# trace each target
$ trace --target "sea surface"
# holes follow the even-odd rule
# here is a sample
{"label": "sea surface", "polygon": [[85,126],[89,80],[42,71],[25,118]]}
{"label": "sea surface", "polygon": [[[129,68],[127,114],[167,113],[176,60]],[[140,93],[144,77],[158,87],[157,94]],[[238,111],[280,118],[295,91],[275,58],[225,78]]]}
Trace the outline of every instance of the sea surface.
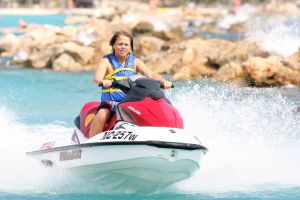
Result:
{"label": "sea surface", "polygon": [[[154,194],[122,194],[106,193],[101,190],[101,184],[97,191],[89,191],[88,182],[72,185],[60,170],[54,173],[43,167],[37,162],[26,156],[25,152],[35,149],[43,142],[55,139],[68,140],[73,130],[73,121],[85,102],[99,100],[100,93],[98,88],[92,82],[93,72],[84,72],[70,73],[28,69],[17,66],[8,66],[9,58],[0,58],[0,199],[24,200],[99,200],[143,200],[168,200],[237,199],[276,199],[281,200],[300,199],[300,113],[293,112],[300,104],[300,88],[292,86],[277,88],[233,88],[226,84],[215,82],[209,79],[204,79],[192,81],[174,81],[175,88],[166,90],[166,94],[173,104],[182,114],[186,130],[196,135],[209,150],[203,159],[201,168],[190,179],[180,182]],[[298,41],[300,34],[289,31],[295,22],[278,21],[278,31],[268,29],[264,31],[258,27],[253,31],[246,34],[255,35],[258,39],[265,38],[263,45],[287,56],[295,47],[290,44],[289,49],[271,48],[266,38],[267,33],[272,35],[274,46],[276,34],[280,35],[284,31],[290,35],[286,40]]]}
{"label": "sea surface", "polygon": [[63,14],[49,14],[27,15],[22,14],[12,15],[1,15],[0,13],[0,27],[15,27],[19,26],[19,20],[21,19],[28,23],[39,24],[41,25],[46,24],[57,26],[59,26],[60,27],[65,25],[65,23],[64,21],[66,17],[66,15],[62,13]]}

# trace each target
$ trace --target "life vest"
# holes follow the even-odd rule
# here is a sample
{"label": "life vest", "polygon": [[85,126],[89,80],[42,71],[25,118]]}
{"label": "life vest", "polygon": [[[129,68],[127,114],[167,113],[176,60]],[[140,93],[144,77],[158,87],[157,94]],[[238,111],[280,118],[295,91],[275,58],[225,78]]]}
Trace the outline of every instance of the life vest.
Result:
{"label": "life vest", "polygon": [[[105,76],[105,79],[114,80],[123,80],[130,76],[135,75],[137,74],[134,70],[134,62],[135,58],[133,54],[129,54],[126,62],[124,67],[121,63],[120,63],[117,57],[113,54],[110,54],[103,57],[108,58],[113,67],[114,71],[109,74]],[[123,100],[126,94],[119,89],[112,87],[108,88],[104,87],[102,87],[102,92],[101,101],[105,101],[108,100],[113,101],[117,101],[119,102]]]}

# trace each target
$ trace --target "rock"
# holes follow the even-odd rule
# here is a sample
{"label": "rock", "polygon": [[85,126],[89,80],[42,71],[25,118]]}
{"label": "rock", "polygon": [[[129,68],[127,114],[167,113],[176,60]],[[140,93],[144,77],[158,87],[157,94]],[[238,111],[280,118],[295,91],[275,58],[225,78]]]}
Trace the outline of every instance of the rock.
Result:
{"label": "rock", "polygon": [[182,64],[185,65],[191,63],[196,59],[197,55],[197,53],[195,49],[190,47],[189,47],[187,48],[186,48],[182,56]]}
{"label": "rock", "polygon": [[218,68],[222,65],[232,60],[230,54],[235,47],[234,43],[232,42],[220,39],[213,39],[205,40],[198,38],[194,38],[196,39],[191,39],[183,42],[186,49],[190,48],[193,49],[195,55],[196,55],[195,59],[197,57],[202,59],[205,58],[207,59],[207,64],[216,68]]}
{"label": "rock", "polygon": [[281,63],[279,58],[275,60],[276,59],[266,59],[258,57],[252,57],[243,63],[243,66],[245,70],[248,74],[250,78],[250,80],[254,82],[254,84],[259,86],[262,85],[276,85],[277,81],[275,80],[275,76],[278,72],[278,69],[284,67]]}
{"label": "rock", "polygon": [[213,76],[217,71],[217,70],[209,66],[207,62],[207,58],[203,57],[200,56],[202,55],[197,55],[194,61],[181,66],[184,66],[176,72],[173,77],[173,80],[177,80],[184,79],[182,80],[196,79],[200,78],[204,76]]}
{"label": "rock", "polygon": [[234,62],[229,62],[221,67],[217,72],[214,77],[215,80],[219,81],[223,81],[227,82],[235,80],[241,78],[243,78],[245,75],[243,68],[240,63]]}
{"label": "rock", "polygon": [[200,30],[205,32],[214,33],[220,33],[223,31],[217,27],[216,28],[216,24],[212,23],[204,23],[206,24],[202,24],[200,27]]}
{"label": "rock", "polygon": [[210,66],[215,66],[215,68],[218,68],[224,65],[233,61],[239,63],[240,63],[246,60],[250,57],[253,56],[257,56],[266,57],[268,54],[262,51],[256,43],[246,40],[241,41],[237,42],[236,43],[220,39],[209,39],[211,40],[206,40],[202,42],[198,54],[202,54],[203,56],[208,58],[208,62]]}
{"label": "rock", "polygon": [[176,42],[180,41],[184,38],[184,34],[182,28],[178,26],[170,30],[164,30],[157,32],[154,33],[154,37],[155,36],[163,40],[168,41]]}
{"label": "rock", "polygon": [[79,31],[78,32],[73,38],[76,42],[78,42],[83,45],[85,46],[89,46],[90,45],[94,42],[97,41],[98,37],[97,39],[97,34],[95,30],[91,28],[92,29],[88,29]]}
{"label": "rock", "polygon": [[287,63],[291,68],[296,70],[299,71],[300,71],[300,48],[299,50],[289,57],[288,56]]}
{"label": "rock", "polygon": [[205,65],[195,65],[191,66],[183,66],[178,72],[174,74],[173,79],[174,80],[185,80],[198,79],[204,76],[211,76],[216,73],[216,69],[211,68]]}
{"label": "rock", "polygon": [[64,51],[65,52],[73,57],[75,61],[80,63],[83,65],[88,64],[89,60],[93,57],[94,53],[94,49],[90,47],[87,47],[79,45],[73,42],[66,42],[61,45],[61,47]]}
{"label": "rock", "polygon": [[52,65],[52,69],[56,71],[78,71],[82,70],[82,68],[81,64],[77,62],[69,55],[65,53],[64,53],[59,56],[59,57],[54,60]]}
{"label": "rock", "polygon": [[196,76],[191,68],[187,66],[185,66],[181,68],[180,71],[175,74],[174,75],[172,79],[175,80],[184,80],[197,79],[203,76],[198,76],[198,75]]}
{"label": "rock", "polygon": [[143,59],[149,55],[157,52],[160,51],[164,43],[164,41],[158,38],[151,36],[140,36],[136,38],[135,43],[135,53],[137,57],[141,57]]}
{"label": "rock", "polygon": [[55,44],[59,44],[64,43],[70,40],[70,38],[69,38],[65,35],[57,34],[55,37],[54,45]]}
{"label": "rock", "polygon": [[57,46],[55,45],[51,45],[41,50],[36,50],[31,53],[28,60],[29,60],[29,67],[38,68],[36,69],[45,68],[51,68],[51,60],[57,55],[64,52],[63,51],[63,50]]}
{"label": "rock", "polygon": [[0,38],[0,55],[4,56],[3,53],[5,53],[5,56],[11,56],[16,52],[17,48],[19,42],[17,36],[16,36],[13,34],[7,34],[1,37]]}
{"label": "rock", "polygon": [[236,23],[238,24],[234,24],[230,26],[229,31],[229,32],[240,33],[245,31],[244,23]]}
{"label": "rock", "polygon": [[68,37],[69,38],[74,38],[76,35],[78,31],[77,29],[78,29],[77,27],[73,26],[66,26],[62,28],[57,34],[58,35],[63,35]]}
{"label": "rock", "polygon": [[65,23],[68,24],[84,23],[87,23],[85,22],[89,21],[90,18],[88,16],[78,15],[76,16],[70,16],[65,19]]}
{"label": "rock", "polygon": [[35,39],[30,36],[29,36],[26,35],[19,38],[19,42],[16,46],[17,49],[12,59],[11,64],[27,64],[27,62],[32,51],[35,47]]}
{"label": "rock", "polygon": [[235,43],[235,47],[232,50],[232,52],[228,52],[228,59],[242,62],[247,60],[249,58],[254,56],[255,57],[259,56],[260,57],[265,58],[269,56],[269,53],[262,50],[259,44],[256,42],[250,39],[244,39]]}
{"label": "rock", "polygon": [[157,73],[162,74],[171,74],[178,70],[175,65],[180,61],[181,56],[179,52],[172,52],[172,53],[160,55],[160,57],[156,59],[150,61],[145,64],[150,68],[148,69],[150,69]]}
{"label": "rock", "polygon": [[274,56],[272,56],[267,58],[253,57],[249,59],[243,63],[243,66],[248,75],[249,79],[254,85],[259,86],[273,86],[280,85],[295,84],[299,85],[300,83],[300,72],[296,71],[285,65],[283,64],[285,63],[281,58]]}
{"label": "rock", "polygon": [[28,36],[34,38],[35,42],[35,44],[36,48],[41,49],[50,44],[54,44],[56,39],[56,31],[54,27],[42,26],[26,34]]}
{"label": "rock", "polygon": [[232,80],[228,82],[231,87],[238,88],[243,87],[247,87],[249,86],[248,81],[244,78],[239,78]]}
{"label": "rock", "polygon": [[132,34],[135,36],[139,34],[143,34],[154,35],[152,34],[156,31],[154,31],[154,27],[151,23],[144,21],[142,21],[138,23],[132,30]]}
{"label": "rock", "polygon": [[299,9],[295,3],[291,2],[285,2],[274,0],[269,0],[271,1],[266,1],[267,5],[266,3],[264,7],[263,8],[263,13],[274,14],[281,14],[285,16],[298,16],[299,14]]}

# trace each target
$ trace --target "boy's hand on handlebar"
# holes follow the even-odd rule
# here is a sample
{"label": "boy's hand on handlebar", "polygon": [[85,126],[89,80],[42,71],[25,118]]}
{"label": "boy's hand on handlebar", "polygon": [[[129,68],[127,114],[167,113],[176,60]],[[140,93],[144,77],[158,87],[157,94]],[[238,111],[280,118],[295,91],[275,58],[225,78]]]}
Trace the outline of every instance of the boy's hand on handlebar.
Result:
{"label": "boy's hand on handlebar", "polygon": [[108,88],[109,87],[113,86],[112,85],[112,81],[110,80],[105,79],[105,80],[102,81],[103,86]]}
{"label": "boy's hand on handlebar", "polygon": [[171,88],[173,86],[172,82],[166,81],[164,81],[163,84],[164,88]]}

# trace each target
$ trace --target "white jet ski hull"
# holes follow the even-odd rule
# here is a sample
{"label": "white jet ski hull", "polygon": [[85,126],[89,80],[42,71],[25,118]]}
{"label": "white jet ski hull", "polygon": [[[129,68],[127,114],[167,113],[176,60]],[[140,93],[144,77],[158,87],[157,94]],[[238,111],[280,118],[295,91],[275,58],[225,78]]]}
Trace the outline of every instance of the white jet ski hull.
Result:
{"label": "white jet ski hull", "polygon": [[137,127],[133,127],[131,131],[125,130],[112,130],[98,135],[82,143],[66,146],[54,147],[26,153],[30,156],[40,161],[45,165],[66,170],[76,176],[85,179],[89,182],[99,185],[99,189],[123,192],[152,192],[163,188],[178,181],[189,178],[200,166],[201,159],[207,149],[200,145],[199,141],[194,137],[188,135],[181,129],[158,127],[149,127],[141,129]]}

